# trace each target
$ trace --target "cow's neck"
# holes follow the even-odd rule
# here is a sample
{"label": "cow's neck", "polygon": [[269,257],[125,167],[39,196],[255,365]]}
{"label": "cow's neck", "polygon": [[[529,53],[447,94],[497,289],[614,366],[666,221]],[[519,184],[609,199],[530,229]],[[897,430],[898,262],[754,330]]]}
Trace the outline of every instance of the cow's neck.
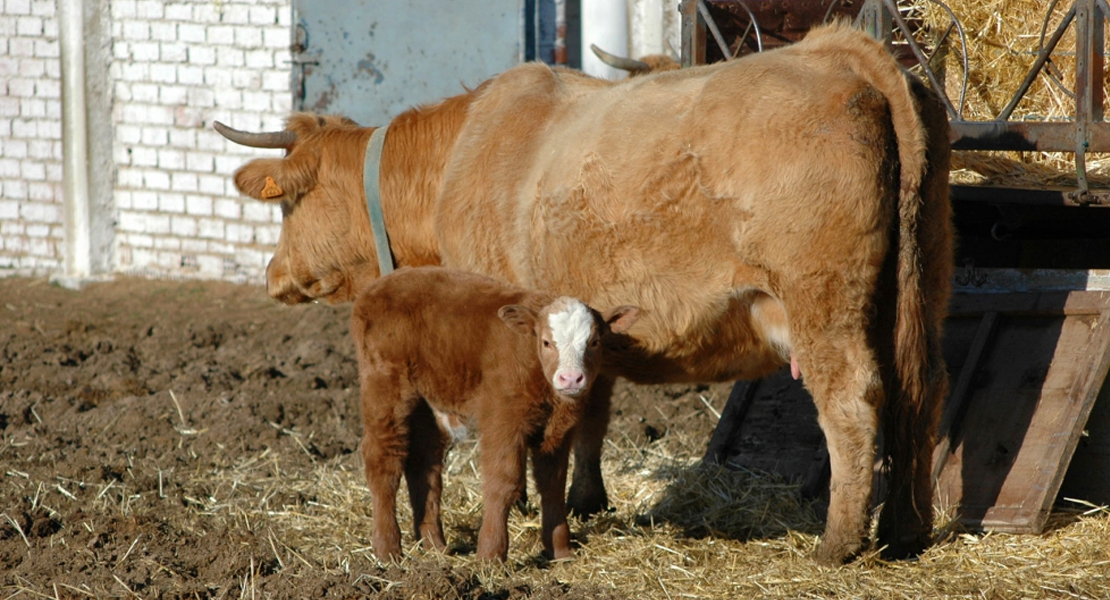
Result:
{"label": "cow's neck", "polygon": [[465,122],[467,110],[476,92],[470,92],[444,100],[434,105],[412,109],[398,116],[390,123],[380,164],[380,196],[392,250],[397,266],[416,266],[441,263],[441,251],[434,227],[436,203],[454,144]]}

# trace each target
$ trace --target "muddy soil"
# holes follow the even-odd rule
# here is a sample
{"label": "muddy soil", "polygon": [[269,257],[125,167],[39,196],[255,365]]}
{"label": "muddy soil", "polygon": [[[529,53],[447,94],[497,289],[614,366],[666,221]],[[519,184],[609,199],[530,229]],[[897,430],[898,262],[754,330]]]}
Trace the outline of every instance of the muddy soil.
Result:
{"label": "muddy soil", "polygon": [[[564,586],[554,579],[490,588],[471,573],[442,560],[413,561],[405,565],[324,565],[313,559],[289,529],[258,515],[221,509],[218,499],[235,496],[238,479],[227,484],[226,474],[269,455],[282,457],[276,477],[309,477],[323,465],[346,472],[360,473],[357,363],[348,332],[349,305],[286,307],[269,300],[261,287],[214,282],[181,282],[120,279],[70,291],[36,279],[0,278],[0,584],[5,596],[24,591],[26,597],[216,598],[237,597],[306,598],[380,597],[533,598],[622,597],[611,590]],[[648,443],[676,428],[674,399],[699,392],[695,387],[618,388],[613,426],[623,438]],[[313,492],[274,484],[271,489],[254,489],[260,504],[310,513],[319,503]],[[684,434],[709,441],[713,419],[688,421]],[[352,518],[352,531],[369,542],[368,508]]]}

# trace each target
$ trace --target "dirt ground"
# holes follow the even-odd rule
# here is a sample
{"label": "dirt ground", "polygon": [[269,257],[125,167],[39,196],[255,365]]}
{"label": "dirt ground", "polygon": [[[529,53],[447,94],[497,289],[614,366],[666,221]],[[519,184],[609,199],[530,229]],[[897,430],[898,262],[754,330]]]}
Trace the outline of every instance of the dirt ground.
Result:
{"label": "dirt ground", "polygon": [[[180,282],[125,279],[89,285],[79,292],[53,286],[43,279],[0,278],[0,586],[9,594],[37,597],[225,598],[230,597],[315,598],[362,597],[553,598],[622,597],[617,591],[562,584],[554,577],[505,578],[493,587],[472,568],[432,556],[398,565],[380,565],[369,556],[369,509],[355,497],[344,536],[357,549],[329,555],[327,537],[288,522],[290,515],[309,520],[327,508],[319,490],[349,487],[366,499],[357,447],[360,434],[356,359],[348,333],[349,306],[281,306],[267,297],[261,287],[211,282]],[[640,388],[618,387],[614,427],[625,444],[646,445],[678,426],[675,411],[684,410],[683,434],[707,443],[714,423],[703,388]],[[447,536],[462,539],[457,554],[470,553],[480,513],[472,513]],[[514,555],[535,572],[540,548],[534,545]],[[729,388],[712,390],[719,411]],[[357,564],[342,564],[352,556],[366,557]],[[320,481],[338,473],[343,481]]]}

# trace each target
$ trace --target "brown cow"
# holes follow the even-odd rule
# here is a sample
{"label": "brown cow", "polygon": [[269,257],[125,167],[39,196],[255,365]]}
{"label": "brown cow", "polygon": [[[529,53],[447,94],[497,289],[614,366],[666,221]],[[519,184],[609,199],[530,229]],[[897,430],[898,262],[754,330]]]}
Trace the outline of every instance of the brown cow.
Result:
{"label": "brown cow", "polygon": [[[901,70],[882,44],[842,23],[817,28],[797,44],[723,63],[645,75],[614,84],[539,64],[520,65],[459,96],[403,113],[390,123],[381,161],[380,193],[393,256],[399,265],[442,264],[489,275],[516,285],[579,297],[593,306],[639,305],[644,315],[630,331],[619,374],[638,382],[757,379],[788,363],[796,365],[815,401],[829,448],[832,477],[828,518],[816,559],[837,564],[859,552],[867,534],[876,439],[881,423],[890,484],[879,520],[878,541],[892,557],[916,554],[930,542],[932,526],[931,454],[947,377],[939,343],[950,290],[952,235],[948,189],[949,147],[947,117],[935,96]],[[344,301],[379,272],[362,187],[364,148],[373,128],[296,114],[270,144],[289,149],[287,158],[251,161],[234,178],[241,192],[261,199],[271,177],[270,197],[284,209],[282,233],[267,272],[268,292],[282,301]],[[607,504],[599,464],[612,381],[597,381],[591,403],[599,412],[578,430],[569,507],[587,513]],[[256,145],[248,133],[232,139]]]}
{"label": "brown cow", "polygon": [[577,299],[521,289],[480,275],[437,267],[404,268],[375,282],[359,294],[352,311],[351,329],[358,353],[364,435],[362,443],[365,471],[373,502],[373,546],[382,560],[400,555],[400,533],[395,514],[395,496],[403,468],[409,490],[416,537],[437,550],[446,546],[439,515],[444,453],[453,428],[471,419],[477,423],[483,483],[483,520],[478,539],[478,557],[505,560],[508,545],[507,520],[511,504],[522,492],[526,452],[531,451],[535,484],[541,497],[543,546],[549,557],[564,558],[572,556],[566,516],[565,489],[571,433],[584,413],[601,358],[601,337],[610,331],[622,333],[637,320],[639,310],[625,305],[600,314]]}

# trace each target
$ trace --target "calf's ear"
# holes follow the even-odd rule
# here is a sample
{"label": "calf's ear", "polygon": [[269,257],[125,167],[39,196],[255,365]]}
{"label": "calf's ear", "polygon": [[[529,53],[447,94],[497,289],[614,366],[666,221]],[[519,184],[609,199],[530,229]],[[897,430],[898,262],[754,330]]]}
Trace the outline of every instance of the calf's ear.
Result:
{"label": "calf's ear", "polygon": [[638,307],[626,305],[622,305],[606,311],[602,314],[603,319],[613,333],[624,333],[628,331],[635,322],[639,319],[640,311]]}
{"label": "calf's ear", "polygon": [[534,334],[538,314],[532,309],[523,305],[507,305],[501,307],[498,312],[499,318],[512,330],[521,334]]}

